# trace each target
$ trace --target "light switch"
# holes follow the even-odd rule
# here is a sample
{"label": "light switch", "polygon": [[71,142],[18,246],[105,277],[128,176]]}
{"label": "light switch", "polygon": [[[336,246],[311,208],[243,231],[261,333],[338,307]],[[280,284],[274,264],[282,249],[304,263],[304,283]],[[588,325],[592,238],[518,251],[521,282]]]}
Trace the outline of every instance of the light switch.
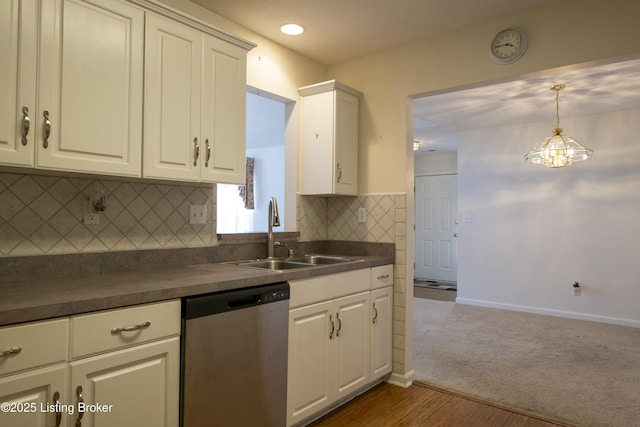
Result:
{"label": "light switch", "polygon": [[366,220],[367,214],[366,207],[359,207],[358,210],[358,222],[362,223],[367,221]]}
{"label": "light switch", "polygon": [[190,205],[189,224],[206,224],[206,205]]}

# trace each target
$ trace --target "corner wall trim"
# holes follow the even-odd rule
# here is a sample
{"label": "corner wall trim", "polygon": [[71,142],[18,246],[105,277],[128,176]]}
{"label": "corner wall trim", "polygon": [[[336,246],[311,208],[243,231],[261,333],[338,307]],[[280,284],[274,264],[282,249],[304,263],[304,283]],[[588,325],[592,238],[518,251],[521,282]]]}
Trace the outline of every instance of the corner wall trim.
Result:
{"label": "corner wall trim", "polygon": [[415,376],[415,372],[416,371],[412,370],[405,374],[401,374],[393,372],[386,381],[387,383],[405,388],[409,387],[413,384],[413,380]]}

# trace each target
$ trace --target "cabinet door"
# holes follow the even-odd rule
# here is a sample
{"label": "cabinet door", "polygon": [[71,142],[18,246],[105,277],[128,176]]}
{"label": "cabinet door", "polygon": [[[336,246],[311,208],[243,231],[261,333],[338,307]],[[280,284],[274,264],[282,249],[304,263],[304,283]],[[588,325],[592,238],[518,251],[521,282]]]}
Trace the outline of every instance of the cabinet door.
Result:
{"label": "cabinet door", "polygon": [[289,316],[288,384],[287,401],[287,425],[292,425],[306,418],[330,404],[333,400],[331,386],[332,374],[331,370],[332,358],[332,345],[335,338],[335,331],[330,335],[333,329],[331,320],[335,321],[332,301],[309,305],[290,310]]}
{"label": "cabinet door", "polygon": [[16,412],[1,410],[0,415],[0,426],[25,427],[49,427],[60,426],[68,411],[63,405],[67,405],[68,401],[66,393],[67,363],[31,371],[6,377],[0,379],[0,402],[6,402],[10,404],[9,409],[15,409]]}
{"label": "cabinet door", "polygon": [[332,194],[334,177],[333,151],[334,137],[334,117],[333,113],[334,97],[334,91],[329,91],[301,97],[301,132],[300,147],[301,153],[300,158],[301,164],[299,170],[301,177],[301,194]]}
{"label": "cabinet door", "polygon": [[[82,427],[136,426],[141,427],[177,427],[179,423],[178,407],[179,403],[179,387],[180,351],[179,338],[175,337],[167,340],[146,344],[77,361],[71,362],[70,400],[77,408],[80,393],[85,405],[100,405],[101,411],[87,410],[82,416]],[[75,425],[80,414],[76,412],[70,416],[69,425]]]}
{"label": "cabinet door", "polygon": [[[33,166],[34,162],[34,138],[35,126],[29,126],[29,132],[24,135],[23,130],[25,125],[33,116],[36,110],[35,101],[36,97],[37,35],[37,4],[35,0],[3,0],[0,4],[0,56],[3,62],[0,68],[0,165]],[[23,114],[23,107],[28,108],[27,112]]]}
{"label": "cabinet door", "polygon": [[246,110],[246,51],[219,39],[209,36],[204,36],[203,58],[202,125],[201,137],[203,141],[202,150],[202,181],[245,184],[245,140],[246,126],[245,122]]}
{"label": "cabinet door", "polygon": [[355,96],[336,89],[335,98],[335,124],[334,173],[333,180],[335,194],[348,195],[358,195],[358,171],[358,98]]}
{"label": "cabinet door", "polygon": [[374,380],[388,374],[392,369],[392,331],[393,289],[391,286],[371,291],[371,305],[372,309],[371,318],[371,336],[370,379]]}
{"label": "cabinet door", "polygon": [[161,178],[191,181],[198,181],[200,177],[200,165],[202,144],[200,140],[200,108],[202,49],[202,37],[201,33],[180,23],[147,13],[145,59],[144,164],[144,176],[148,178]]}
{"label": "cabinet door", "polygon": [[39,77],[39,109],[33,113],[33,124],[38,126],[36,166],[40,168],[140,177],[141,171],[144,11],[120,0],[50,0],[42,2]]}
{"label": "cabinet door", "polygon": [[369,341],[370,317],[370,291],[335,299],[334,310],[336,318],[336,330],[334,348],[334,356],[333,371],[335,396],[336,400],[346,396],[361,387],[367,384],[369,380],[369,363],[370,345]]}

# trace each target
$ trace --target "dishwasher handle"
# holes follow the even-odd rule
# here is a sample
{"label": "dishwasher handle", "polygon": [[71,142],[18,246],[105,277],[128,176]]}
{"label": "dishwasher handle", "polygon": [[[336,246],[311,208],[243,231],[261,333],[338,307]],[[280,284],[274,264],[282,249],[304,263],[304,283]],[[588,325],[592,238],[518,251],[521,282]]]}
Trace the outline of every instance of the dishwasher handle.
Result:
{"label": "dishwasher handle", "polygon": [[286,281],[267,285],[245,288],[236,289],[214,293],[183,298],[182,303],[182,317],[187,320],[207,316],[219,314],[231,311],[245,309],[260,305],[283,301],[287,303],[290,298],[290,286]]}
{"label": "dishwasher handle", "polygon": [[261,301],[261,294],[257,294],[246,297],[235,299],[231,299],[227,300],[227,305],[230,310],[234,310],[252,306],[259,304]]}

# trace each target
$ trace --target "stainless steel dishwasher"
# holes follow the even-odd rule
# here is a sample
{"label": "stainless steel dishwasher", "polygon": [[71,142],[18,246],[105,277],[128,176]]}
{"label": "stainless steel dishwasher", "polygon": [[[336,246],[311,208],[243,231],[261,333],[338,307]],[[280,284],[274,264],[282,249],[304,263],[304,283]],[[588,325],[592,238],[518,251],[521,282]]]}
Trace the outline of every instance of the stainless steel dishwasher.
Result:
{"label": "stainless steel dishwasher", "polygon": [[187,298],[183,299],[182,322],[181,426],[186,427],[270,426],[281,427],[286,425],[288,333],[289,283],[275,284]]}

